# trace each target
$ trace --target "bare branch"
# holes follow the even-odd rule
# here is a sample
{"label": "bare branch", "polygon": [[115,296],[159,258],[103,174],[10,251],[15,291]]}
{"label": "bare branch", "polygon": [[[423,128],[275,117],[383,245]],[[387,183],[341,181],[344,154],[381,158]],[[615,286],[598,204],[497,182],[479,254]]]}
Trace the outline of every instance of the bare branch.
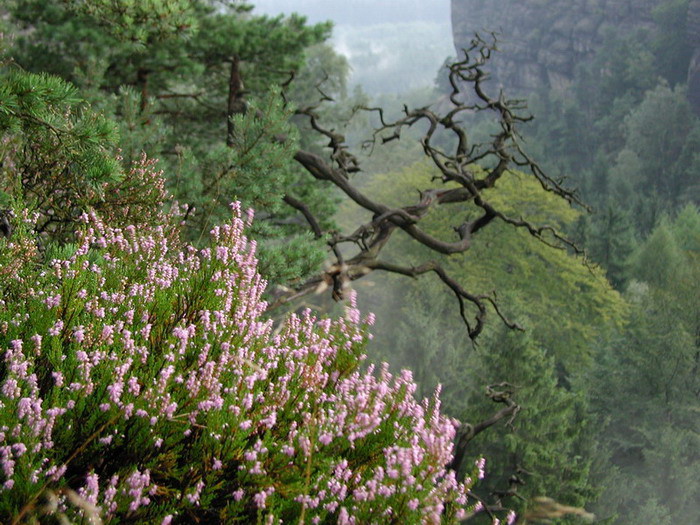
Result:
{"label": "bare branch", "polygon": [[[360,170],[360,163],[349,149],[343,135],[322,125],[318,112],[321,103],[297,110],[298,114],[307,116],[312,129],[328,139],[329,158],[305,151],[298,151],[294,158],[312,177],[331,183],[360,207],[372,213],[372,219],[349,234],[329,234],[329,245],[337,261],[322,274],[296,286],[272,303],[279,304],[333,284],[334,297],[339,298],[348,283],[378,269],[413,277],[433,272],[457,298],[461,316],[472,339],[481,334],[488,311],[493,310],[510,328],[519,329],[517,324],[508,320],[499,308],[495,294],[478,294],[467,291],[434,260],[414,267],[379,258],[382,251],[396,231],[401,230],[418,242],[438,254],[449,255],[463,253],[470,249],[475,236],[497,220],[524,230],[547,246],[583,253],[553,226],[535,224],[522,217],[513,217],[489,203],[485,197],[485,191],[494,187],[515,168],[527,170],[544,189],[574,204],[581,204],[574,192],[562,187],[562,181],[551,179],[524,151],[518,125],[532,119],[531,115],[523,113],[526,104],[521,100],[508,100],[501,91],[496,97],[489,96],[483,82],[488,78],[485,66],[496,47],[496,36],[492,33],[488,40],[476,37],[462,59],[448,66],[452,91],[449,97],[450,107],[403,108],[403,115],[392,121],[381,107],[357,106],[353,112],[367,112],[378,116],[378,125],[362,147],[372,150],[378,145],[400,139],[404,131],[419,124],[423,125],[420,142],[424,153],[436,168],[439,175],[430,177],[431,184],[437,181],[451,186],[424,188],[414,204],[396,207],[388,205],[360,190],[350,176]],[[463,205],[454,216],[460,218],[453,227],[455,239],[438,238],[421,227],[421,221],[434,206]],[[472,143],[460,119],[478,112],[488,112],[497,119],[499,129],[488,142]],[[313,220],[300,203],[284,199],[303,214],[317,238],[323,234],[317,221]],[[342,243],[353,243],[360,251],[344,263],[337,246]],[[317,86],[323,101],[330,98]],[[470,206],[469,213],[464,214],[464,205]]]}
{"label": "bare branch", "polygon": [[454,456],[452,461],[447,467],[458,472],[464,460],[468,445],[478,434],[504,420],[507,426],[511,426],[514,419],[520,410],[520,406],[513,401],[512,397],[515,390],[513,386],[507,383],[501,383],[492,385],[486,387],[486,395],[494,402],[506,405],[490,417],[474,425],[466,423],[462,424],[458,430]]}

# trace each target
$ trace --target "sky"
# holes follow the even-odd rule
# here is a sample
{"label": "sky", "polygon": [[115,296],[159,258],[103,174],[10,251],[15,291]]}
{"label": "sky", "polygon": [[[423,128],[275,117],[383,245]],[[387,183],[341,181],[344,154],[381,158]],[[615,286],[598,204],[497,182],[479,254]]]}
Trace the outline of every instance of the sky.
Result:
{"label": "sky", "polygon": [[420,21],[438,23],[449,23],[449,0],[298,0],[253,0],[256,10],[261,13],[272,14],[296,12],[307,16],[311,22],[319,22],[331,19],[339,25],[356,25],[365,26],[374,23],[402,23]]}
{"label": "sky", "polygon": [[348,58],[353,69],[351,84],[360,84],[371,94],[379,94],[383,92],[398,93],[426,86],[431,84],[445,58],[454,54],[451,36],[450,13],[450,0],[252,0],[256,13],[271,15],[297,13],[307,16],[310,22],[333,21],[335,26],[332,42],[336,50]]}

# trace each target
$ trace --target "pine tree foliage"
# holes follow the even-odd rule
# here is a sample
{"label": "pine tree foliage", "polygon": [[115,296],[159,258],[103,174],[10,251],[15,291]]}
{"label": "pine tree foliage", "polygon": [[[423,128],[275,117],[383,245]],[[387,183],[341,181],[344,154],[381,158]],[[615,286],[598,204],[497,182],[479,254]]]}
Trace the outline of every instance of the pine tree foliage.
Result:
{"label": "pine tree foliage", "polygon": [[143,153],[158,160],[168,175],[168,188],[183,203],[189,205],[191,240],[204,238],[209,228],[227,214],[228,203],[238,198],[260,211],[254,234],[261,245],[262,270],[275,282],[293,280],[318,268],[323,258],[322,240],[314,238],[292,218],[296,211],[280,204],[287,191],[308,198],[308,205],[329,226],[333,200],[321,188],[309,186],[292,166],[293,153],[298,146],[297,134],[288,123],[293,107],[285,107],[275,85],[289,82],[304,66],[305,50],[329,37],[330,24],[307,25],[303,16],[269,17],[251,15],[251,5],[239,2],[154,0],[144,3],[127,0],[98,2],[33,0],[11,4],[10,13],[17,37],[10,51],[18,64],[30,71],[49,71],[75,84],[94,106],[119,122],[121,156],[129,163],[138,161]]}
{"label": "pine tree foliage", "polygon": [[15,199],[42,215],[37,225],[38,231],[49,231],[58,236],[73,232],[75,218],[90,205],[97,205],[105,196],[104,190],[107,185],[116,186],[124,177],[113,152],[117,139],[115,124],[89,109],[80,97],[76,89],[59,78],[44,74],[27,73],[9,63],[0,72],[0,131],[2,135],[0,146],[0,196],[6,206]]}
{"label": "pine tree foliage", "polygon": [[60,0],[67,10],[75,15],[82,16],[102,24],[105,29],[120,40],[142,44],[155,40],[165,40],[185,31],[192,30],[197,23],[197,19],[193,16],[195,11],[195,4],[190,0],[120,0],[116,2],[112,0]]}
{"label": "pine tree foliage", "polygon": [[[472,361],[473,374],[480,379],[481,385],[475,385],[470,389],[468,419],[475,422],[485,419],[495,410],[484,396],[484,385],[501,385],[501,389],[511,390],[521,409],[513,420],[493,430],[499,439],[488,433],[480,434],[470,445],[471,455],[487,457],[487,476],[477,491],[485,497],[491,494],[498,494],[522,515],[538,496],[545,495],[562,504],[578,507],[588,506],[595,498],[596,492],[589,475],[592,460],[593,432],[583,396],[562,386],[554,357],[543,348],[538,346],[526,335],[501,329],[488,342],[489,352],[480,352]],[[574,517],[555,521],[557,523],[583,523]]]}
{"label": "pine tree foliage", "polygon": [[631,282],[627,294],[632,305],[629,326],[600,351],[597,365],[591,374],[592,400],[604,429],[599,436],[611,463],[602,469],[605,489],[601,497],[601,508],[606,515],[617,514],[617,523],[638,523],[658,519],[661,524],[671,516],[682,516],[691,523],[700,519],[696,502],[700,498],[697,470],[697,450],[700,445],[697,413],[700,408],[696,394],[700,388],[698,377],[699,328],[700,310],[698,303],[700,276],[699,241],[700,237],[700,215],[694,206],[686,206],[676,219],[663,221],[641,246],[632,260],[632,274],[637,280]]}

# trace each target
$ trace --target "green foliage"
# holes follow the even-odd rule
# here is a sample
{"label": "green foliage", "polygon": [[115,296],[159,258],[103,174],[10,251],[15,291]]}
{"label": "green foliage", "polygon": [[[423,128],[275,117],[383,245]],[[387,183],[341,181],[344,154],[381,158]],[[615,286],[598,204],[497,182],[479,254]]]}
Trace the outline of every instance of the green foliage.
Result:
{"label": "green foliage", "polygon": [[117,138],[113,124],[101,116],[87,110],[74,87],[58,78],[43,74],[29,74],[10,66],[4,66],[2,73],[2,89],[0,93],[0,127],[8,139],[11,135],[22,134],[36,149],[43,145],[44,154],[49,142],[53,148],[59,147],[65,150],[66,162],[76,165],[76,169],[84,173],[86,180],[105,180],[118,172],[115,160],[109,156],[109,150],[116,142]]}
{"label": "green foliage", "polygon": [[605,488],[601,498],[602,514],[618,514],[617,523],[639,523],[660,516],[696,522],[700,517],[698,511],[697,454],[700,432],[697,415],[700,406],[696,394],[699,387],[697,374],[700,280],[700,260],[698,253],[700,230],[700,215],[696,207],[688,206],[672,221],[663,221],[640,247],[632,260],[632,276],[638,280],[630,283],[627,296],[632,306],[629,325],[600,350],[596,365],[589,378],[593,405],[603,429],[599,438],[612,469],[606,464],[596,470]]}
{"label": "green foliage", "polygon": [[[665,523],[698,521],[697,502],[697,445],[697,400],[689,392],[697,391],[696,368],[699,279],[697,251],[698,121],[688,104],[685,84],[690,52],[686,37],[687,0],[660,1],[653,13],[656,28],[649,30],[608,32],[592,60],[579,64],[571,86],[562,92],[538,93],[533,109],[538,117],[529,138],[539,159],[550,172],[571,176],[595,211],[591,219],[578,219],[568,227],[602,267],[618,290],[624,290],[629,310],[626,324],[599,331],[595,316],[584,316],[583,324],[596,334],[586,346],[595,357],[592,368],[578,368],[583,375],[572,379],[571,388],[590,396],[599,447],[592,470],[592,481],[601,489],[600,501],[596,514],[612,523]],[[556,354],[559,343],[553,340],[544,347]]]}
{"label": "green foliage", "polygon": [[[526,484],[517,491],[526,498],[545,495],[566,504],[583,507],[594,499],[596,492],[589,478],[593,435],[581,389],[573,388],[581,371],[590,365],[594,347],[604,335],[622,327],[627,310],[624,300],[609,285],[601,269],[585,265],[583,260],[562,249],[552,248],[533,238],[528,232],[503,224],[491,225],[488,238],[474,243],[467,253],[440,260],[451,276],[475,291],[485,293],[495,289],[505,313],[525,326],[526,334],[512,333],[497,322],[489,326],[473,350],[457,313],[454,297],[427,276],[414,282],[399,278],[376,280],[369,289],[358,285],[363,303],[377,313],[381,329],[369,348],[371,356],[389,361],[394,366],[411,366],[421,392],[428,392],[440,383],[446,412],[474,425],[489,417],[502,407],[484,397],[484,386],[505,381],[515,386],[514,400],[523,408],[509,428],[502,423],[484,433],[469,450],[487,457],[489,475],[482,496],[495,489],[508,490],[508,477],[520,468],[531,474],[520,474]],[[525,219],[562,228],[574,225],[580,214],[520,173],[508,173],[494,190],[484,191],[484,198],[507,213],[521,214]],[[395,173],[374,176],[368,184],[369,191],[393,205],[405,204],[432,169],[427,163],[417,163]],[[448,225],[478,211],[462,204],[435,207],[421,222],[429,232],[448,231]],[[388,249],[404,265],[418,264],[434,256],[415,247],[409,238],[400,238]],[[509,498],[506,503],[518,506],[522,503]],[[387,308],[377,304],[380,295]]]}
{"label": "green foliage", "polygon": [[683,90],[679,88],[673,90],[666,85],[662,84],[646,93],[643,100],[624,120],[625,148],[638,157],[640,170],[635,177],[629,177],[624,182],[628,184],[632,192],[646,192],[655,191],[670,200],[677,199],[681,186],[674,176],[685,167],[678,167],[674,164],[681,156],[685,143],[694,123],[692,112]]}
{"label": "green foliage", "polygon": [[[695,129],[698,123],[687,102],[685,86],[691,50],[686,38],[687,0],[657,1],[653,13],[654,25],[628,32],[610,27],[602,32],[603,40],[592,58],[578,63],[570,88],[537,93],[532,107],[538,118],[529,134],[538,158],[549,171],[574,178],[584,197],[599,213],[605,213],[605,206],[596,204],[610,202],[624,214],[635,216],[635,235],[645,237],[656,224],[653,209],[658,206],[677,211],[686,201],[696,202],[698,169],[696,160],[697,142]],[[612,258],[620,260],[626,256],[624,251]]]}
{"label": "green foliage", "polygon": [[608,278],[613,286],[618,290],[622,290],[628,278],[629,258],[636,245],[633,224],[630,218],[630,214],[626,209],[621,209],[610,201],[603,209],[593,216],[593,230],[590,234],[590,240],[588,244],[591,258],[605,269]]}
{"label": "green foliage", "polygon": [[[266,522],[270,520],[378,523],[396,519],[403,523],[457,523],[465,513],[468,485],[459,484],[445,466],[451,459],[454,422],[440,414],[438,398],[418,404],[408,371],[393,377],[385,366],[378,374],[360,370],[368,325],[351,306],[341,320],[319,320],[308,313],[290,318],[274,331],[272,323],[261,318],[266,305],[261,300],[264,284],[255,268],[255,245],[242,236],[246,224],[236,206],[231,222],[213,229],[209,247],[199,250],[182,242],[173,221],[113,228],[91,212],[76,244],[53,249],[50,255],[58,258],[43,266],[24,256],[11,268],[13,285],[0,288],[0,346],[4,349],[0,377],[1,520],[97,521],[98,516],[113,523]],[[20,228],[10,240],[0,239],[0,276],[15,262],[4,254],[23,255],[15,248],[34,242],[30,228]]]}
{"label": "green foliage", "polygon": [[688,30],[687,25],[689,0],[670,0],[661,3],[654,8],[652,15],[657,26],[657,31],[652,43],[652,47],[655,56],[658,73],[672,85],[685,83],[692,54],[692,48],[688,44]]}
{"label": "green foliage", "polygon": [[[427,285],[419,287],[397,276],[388,277],[384,281],[372,284],[368,291],[362,288],[358,290],[366,308],[379,313],[380,325],[374,338],[369,347],[370,356],[375,360],[384,360],[397,367],[405,367],[411,370],[418,386],[417,394],[427,396],[440,384],[442,389],[441,394],[446,412],[452,416],[470,420],[468,411],[470,404],[464,392],[477,380],[472,372],[472,361],[465,351],[469,346],[468,336],[459,324],[452,295],[429,277]],[[390,308],[382,307],[387,301],[387,293]]]}
{"label": "green foliage", "polygon": [[188,0],[59,0],[75,15],[83,15],[90,19],[98,22],[118,39],[145,44],[149,41],[170,38],[185,30],[192,29],[197,22],[194,16],[193,2]]}
{"label": "green foliage", "polygon": [[[485,386],[507,382],[514,386],[512,398],[522,409],[508,425],[508,417],[470,442],[464,468],[480,457],[487,457],[487,477],[479,486],[478,494],[487,499],[493,491],[508,491],[510,477],[517,474],[525,484],[516,488],[524,500],[512,498],[504,499],[504,504],[522,511],[533,497],[545,495],[565,504],[588,507],[598,494],[589,477],[591,463],[595,455],[593,430],[583,394],[567,387],[553,353],[532,341],[535,326],[526,325],[527,334],[514,332],[502,326],[490,330],[483,337],[478,348],[469,351],[469,343],[454,314],[453,298],[439,287],[408,290],[405,281],[392,283],[401,291],[395,295],[403,302],[391,313],[379,310],[379,322],[384,326],[396,323],[393,329],[380,330],[369,348],[370,355],[389,360],[393,366],[410,366],[419,387],[418,392],[427,393],[439,383],[445,410],[451,415],[472,425],[487,420],[503,407],[484,396]],[[504,299],[513,305],[518,297],[513,294]],[[557,523],[579,523],[575,521],[561,521]],[[371,304],[371,296],[364,299]]]}
{"label": "green foliage", "polygon": [[[621,324],[625,311],[624,301],[610,286],[599,268],[591,267],[565,250],[548,246],[531,236],[527,231],[496,223],[490,230],[488,241],[474,244],[466,253],[458,257],[445,258],[444,263],[450,274],[473,290],[484,294],[494,290],[508,290],[510,300],[528,306],[520,311],[531,327],[535,341],[554,351],[559,362],[574,368],[587,360],[591,344],[606,330]],[[484,191],[484,198],[506,214],[519,215],[533,222],[563,228],[573,225],[579,213],[521,173],[510,173],[492,190]],[[375,176],[371,189],[391,204],[399,204],[415,190],[418,180],[432,170],[426,163],[418,163],[397,173]],[[452,205],[436,208],[422,221],[432,233],[448,231],[456,213],[460,216],[479,213],[467,206],[460,210]],[[409,238],[402,238],[392,248],[394,254],[414,264],[434,256],[411,246]],[[556,323],[550,322],[551,312],[557,312],[559,317]]]}
{"label": "green foliage", "polygon": [[[484,385],[495,385],[505,382],[513,386],[513,398],[522,408],[510,424],[502,423],[493,429],[493,434],[483,432],[469,445],[473,455],[478,454],[487,458],[487,476],[478,491],[485,497],[494,491],[509,489],[509,476],[518,475],[524,483],[517,491],[526,500],[514,499],[512,503],[520,515],[534,497],[545,495],[563,504],[580,507],[587,506],[595,498],[595,491],[589,478],[592,451],[592,430],[586,404],[582,395],[564,388],[559,382],[556,362],[551,353],[533,343],[529,336],[501,327],[489,340],[472,360],[472,373],[484,383],[470,389],[468,400],[470,408],[465,415],[473,422],[486,420],[501,407],[484,397]],[[579,523],[579,521],[562,519],[555,523]]]}
{"label": "green foliage", "polygon": [[60,237],[72,233],[75,219],[89,206],[95,206],[105,198],[105,188],[118,186],[123,178],[122,169],[113,154],[117,138],[115,124],[90,110],[74,87],[58,78],[43,74],[30,74],[10,65],[0,70],[0,131],[2,138],[0,145],[0,195],[24,203],[32,210],[40,214],[39,230]]}
{"label": "green foliage", "polygon": [[[94,106],[119,122],[121,155],[127,163],[138,161],[143,153],[157,159],[168,176],[167,187],[180,202],[188,206],[190,240],[203,239],[209,228],[227,214],[228,204],[236,199],[255,207],[259,216],[254,234],[261,245],[262,269],[273,283],[301,278],[318,268],[323,258],[322,241],[309,239],[293,215],[297,212],[284,206],[281,199],[288,192],[308,198],[307,206],[328,226],[335,203],[326,188],[311,185],[293,166],[293,155],[299,146],[298,135],[289,123],[293,108],[285,106],[276,85],[286,82],[305,65],[306,49],[328,38],[330,24],[307,25],[303,16],[265,17],[250,15],[251,5],[235,2],[153,0],[143,3],[126,0],[97,2],[32,0],[11,5],[10,15],[18,33],[11,51],[16,61],[28,70],[51,72],[73,82]],[[330,73],[341,91],[348,66],[327,50],[319,53],[321,64],[332,66]],[[309,86],[321,72],[318,64],[308,70],[296,97],[310,96]]]}
{"label": "green foliage", "polygon": [[683,270],[684,262],[683,255],[676,242],[668,224],[662,223],[654,230],[635,255],[633,262],[634,266],[633,273],[637,279],[650,285],[666,290]]}

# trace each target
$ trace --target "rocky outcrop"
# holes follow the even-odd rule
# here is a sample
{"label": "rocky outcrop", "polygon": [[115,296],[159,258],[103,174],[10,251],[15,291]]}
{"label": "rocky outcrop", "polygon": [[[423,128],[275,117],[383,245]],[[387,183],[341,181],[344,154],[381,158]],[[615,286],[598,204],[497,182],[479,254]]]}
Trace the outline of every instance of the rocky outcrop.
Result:
{"label": "rocky outcrop", "polygon": [[571,81],[577,64],[591,57],[604,38],[607,31],[625,32],[636,28],[653,25],[651,11],[663,0],[452,0],[452,22],[454,43],[457,51],[468,46],[475,32],[481,33],[495,31],[499,33],[500,47],[503,52],[496,55],[492,63],[493,79],[512,93],[528,93],[543,87],[558,89],[565,88]]}
{"label": "rocky outcrop", "polygon": [[700,117],[700,0],[691,0],[689,4],[687,24],[688,41],[694,51],[690,63],[688,75],[688,98],[696,114]]}

